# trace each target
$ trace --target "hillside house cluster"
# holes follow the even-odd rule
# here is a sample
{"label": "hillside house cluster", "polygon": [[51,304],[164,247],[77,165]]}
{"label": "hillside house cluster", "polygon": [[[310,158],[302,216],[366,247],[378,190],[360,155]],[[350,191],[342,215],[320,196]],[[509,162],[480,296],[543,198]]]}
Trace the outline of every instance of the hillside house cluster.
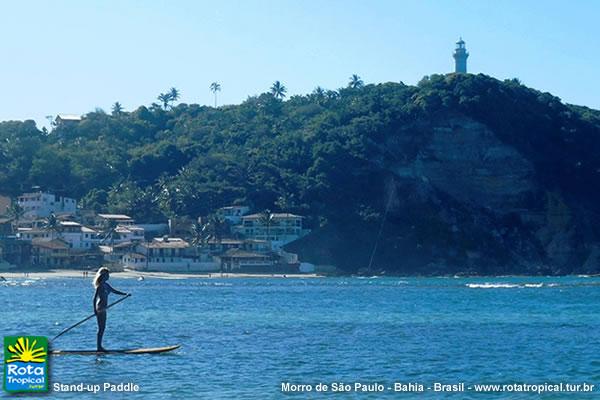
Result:
{"label": "hillside house cluster", "polygon": [[[125,214],[95,213],[77,208],[77,200],[39,191],[21,195],[16,199],[21,211],[19,215],[12,215],[8,210],[10,203],[0,213],[0,269],[12,265],[29,265],[45,267],[68,267],[87,268],[104,264],[136,270],[178,272],[268,272],[275,273],[312,272],[310,264],[300,263],[296,255],[284,251],[281,247],[307,234],[309,230],[303,228],[303,217],[288,213],[268,213],[250,214],[251,209],[247,206],[229,206],[218,209],[214,214],[219,221],[223,232],[196,238],[190,229],[195,223],[170,220],[162,224],[151,224],[139,223]],[[198,218],[197,225],[207,219]]]}

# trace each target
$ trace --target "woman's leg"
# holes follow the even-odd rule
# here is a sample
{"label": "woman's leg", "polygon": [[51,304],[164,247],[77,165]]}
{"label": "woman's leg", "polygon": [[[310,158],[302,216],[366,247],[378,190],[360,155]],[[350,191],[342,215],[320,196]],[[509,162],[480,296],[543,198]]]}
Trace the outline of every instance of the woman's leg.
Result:
{"label": "woman's leg", "polygon": [[106,312],[100,312],[96,314],[97,318],[98,325],[97,342],[97,350],[100,351],[105,351],[102,345],[103,334],[104,334],[106,323]]}

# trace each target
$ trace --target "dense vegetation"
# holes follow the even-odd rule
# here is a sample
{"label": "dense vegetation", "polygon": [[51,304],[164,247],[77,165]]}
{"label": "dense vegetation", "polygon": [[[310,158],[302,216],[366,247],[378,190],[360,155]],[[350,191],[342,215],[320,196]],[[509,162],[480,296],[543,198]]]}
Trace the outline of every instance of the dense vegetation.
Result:
{"label": "dense vegetation", "polygon": [[250,97],[240,105],[213,107],[175,103],[169,92],[162,94],[161,103],[127,112],[117,103],[111,114],[98,110],[87,114],[80,123],[61,123],[49,131],[39,130],[33,121],[0,123],[0,193],[13,196],[38,186],[50,191],[80,199],[82,207],[128,213],[138,220],[157,221],[176,215],[204,216],[218,207],[231,204],[249,204],[255,209],[285,210],[306,215],[309,226],[316,228],[351,220],[355,223],[378,224],[386,205],[385,182],[393,176],[385,167],[381,146],[402,128],[420,120],[442,118],[446,115],[464,115],[487,125],[504,141],[526,156],[535,166],[542,184],[565,193],[599,212],[600,194],[597,188],[600,165],[600,112],[583,107],[565,105],[557,97],[525,87],[516,80],[500,81],[484,75],[449,75],[426,76],[416,87],[394,82],[364,86],[357,76],[348,87],[334,91],[317,88],[311,94],[285,99],[285,87],[278,82],[279,90]]}

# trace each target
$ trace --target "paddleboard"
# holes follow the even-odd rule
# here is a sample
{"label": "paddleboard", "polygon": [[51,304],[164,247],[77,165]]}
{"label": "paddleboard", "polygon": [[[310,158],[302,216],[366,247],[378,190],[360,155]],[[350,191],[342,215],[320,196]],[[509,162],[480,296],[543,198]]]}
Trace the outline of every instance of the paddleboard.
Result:
{"label": "paddleboard", "polygon": [[104,352],[99,352],[95,350],[54,350],[50,351],[50,355],[83,355],[81,356],[91,355],[95,356],[102,355],[118,354],[133,355],[152,354],[156,354],[168,352],[175,350],[181,347],[181,345],[173,345],[175,346],[170,346],[154,348],[144,348],[128,349],[108,350]]}

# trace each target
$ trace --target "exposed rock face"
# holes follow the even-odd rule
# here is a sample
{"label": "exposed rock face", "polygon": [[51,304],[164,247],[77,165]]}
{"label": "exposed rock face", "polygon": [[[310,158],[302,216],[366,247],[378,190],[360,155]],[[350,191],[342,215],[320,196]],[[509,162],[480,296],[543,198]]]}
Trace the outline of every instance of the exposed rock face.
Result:
{"label": "exposed rock face", "polygon": [[[527,199],[536,189],[533,165],[513,148],[501,142],[492,131],[482,124],[464,117],[454,117],[435,122],[430,126],[421,126],[415,133],[429,136],[429,141],[420,149],[415,158],[390,165],[389,169],[399,176],[415,179],[420,179],[462,203],[491,210],[503,214],[527,208]],[[388,151],[398,146],[402,148],[403,140],[414,140],[410,127],[406,131],[399,134],[400,140],[388,144]]]}
{"label": "exposed rock face", "polygon": [[540,179],[540,169],[526,156],[484,124],[462,115],[446,115],[430,121],[419,121],[403,127],[380,146],[381,156],[374,159],[373,163],[390,175],[392,190],[388,187],[386,193],[393,193],[382,236],[369,271],[370,256],[379,230],[377,225],[336,226],[315,232],[312,236],[289,245],[290,250],[299,252],[304,259],[319,264],[336,264],[346,271],[389,272],[428,274],[465,273],[470,274],[552,274],[600,272],[599,240],[592,222],[598,218],[568,194]]}

